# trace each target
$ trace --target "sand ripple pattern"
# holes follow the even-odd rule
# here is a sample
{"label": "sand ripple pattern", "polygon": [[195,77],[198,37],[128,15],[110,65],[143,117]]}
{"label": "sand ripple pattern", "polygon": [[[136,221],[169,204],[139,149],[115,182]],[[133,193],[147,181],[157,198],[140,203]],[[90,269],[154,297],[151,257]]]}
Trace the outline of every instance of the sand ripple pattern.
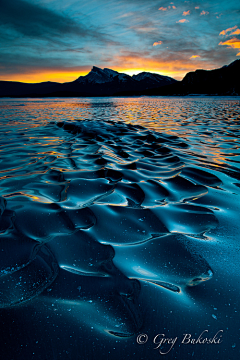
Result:
{"label": "sand ripple pattern", "polygon": [[[180,150],[189,146],[177,137],[148,130],[142,126],[110,121],[92,121],[53,122],[38,129],[39,134],[54,134],[58,140],[56,144],[38,144],[36,140],[24,138],[24,131],[14,136],[14,144],[5,144],[14,159],[6,156],[1,163],[0,231],[1,255],[0,278],[0,307],[12,307],[42,297],[43,301],[57,301],[64,304],[77,303],[93,315],[99,330],[119,337],[135,335],[144,323],[139,301],[142,283],[147,282],[175,293],[183,293],[187,288],[212,278],[213,271],[207,261],[193,250],[195,241],[204,240],[206,232],[217,226],[217,221],[211,208],[196,205],[194,201],[207,194],[209,187],[217,187],[222,183],[216,176],[195,166],[187,165]],[[82,313],[83,321],[91,323],[87,315]],[[22,137],[26,140],[26,147],[21,146]]]}

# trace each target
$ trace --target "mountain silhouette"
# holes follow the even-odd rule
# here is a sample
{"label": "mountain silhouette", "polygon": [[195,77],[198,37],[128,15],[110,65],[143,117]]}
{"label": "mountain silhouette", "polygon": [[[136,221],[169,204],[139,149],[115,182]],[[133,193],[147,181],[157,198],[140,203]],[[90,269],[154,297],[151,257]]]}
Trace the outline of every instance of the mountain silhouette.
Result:
{"label": "mountain silhouette", "polygon": [[28,83],[9,81],[0,81],[0,97],[76,97],[109,96],[156,95],[189,95],[193,94],[222,95],[240,95],[240,60],[236,60],[230,64],[214,70],[198,70],[186,74],[182,81],[178,81],[170,77],[148,72],[142,72],[136,75],[131,76],[106,68],[102,69],[94,66],[86,76],[81,76],[77,79],[71,82],[63,83],[52,82],[32,83]]}

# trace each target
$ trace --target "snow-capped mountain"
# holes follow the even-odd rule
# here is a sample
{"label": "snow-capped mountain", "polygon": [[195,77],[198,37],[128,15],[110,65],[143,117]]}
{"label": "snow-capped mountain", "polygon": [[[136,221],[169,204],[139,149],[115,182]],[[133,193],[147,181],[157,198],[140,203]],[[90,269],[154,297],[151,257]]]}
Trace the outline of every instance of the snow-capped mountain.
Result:
{"label": "snow-capped mountain", "polygon": [[130,80],[131,78],[130,76],[124,73],[120,73],[114,70],[108,69],[109,68],[104,68],[103,71],[107,74],[109,74],[110,78],[115,78],[119,80],[120,81],[125,81],[123,82]]}
{"label": "snow-capped mountain", "polygon": [[93,66],[90,72],[85,76],[81,76],[74,81],[62,84],[58,83],[49,82],[32,84],[16,82],[0,81],[0,97],[4,96],[23,97],[28,96],[32,97],[65,96],[78,96],[82,97],[87,96],[102,96],[135,95],[141,94],[150,89],[156,88],[176,82],[174,79],[164,76],[156,74],[145,72],[136,75],[130,76],[124,73],[120,73],[114,70],[107,68],[102,69],[98,67]]}
{"label": "snow-capped mountain", "polygon": [[75,97],[98,96],[117,96],[122,95],[126,96],[137,95],[176,95],[199,94],[240,95],[240,60],[238,59],[230,64],[214,70],[198,70],[186,74],[182,81],[177,81],[172,78],[154,73],[144,72],[132,76],[106,68],[103,69],[93,66],[92,70],[85,76],[81,76],[74,81],[62,84],[54,82],[33,83],[33,84],[10,81],[0,81],[0,97]]}
{"label": "snow-capped mountain", "polygon": [[142,72],[140,73],[132,76],[133,79],[139,81],[147,80],[150,81],[160,83],[164,81],[165,83],[165,80],[168,84],[177,81],[170,77],[157,74],[148,72]]}
{"label": "snow-capped mountain", "polygon": [[120,73],[114,70],[106,68],[102,69],[95,66],[93,66],[92,70],[85,76],[80,76],[76,81],[81,84],[91,84],[124,83],[130,87],[129,90],[133,87],[139,90],[141,89],[157,87],[171,84],[176,81],[169,77],[147,72],[143,72],[137,75],[130,76],[124,73]]}
{"label": "snow-capped mountain", "polygon": [[87,84],[85,83],[94,84],[100,84],[112,81],[113,77],[117,76],[117,72],[107,69],[108,71],[103,70],[97,67],[93,66],[92,70],[85,76],[80,76],[77,80],[78,83]]}
{"label": "snow-capped mountain", "polygon": [[88,83],[97,83],[99,84],[104,83],[109,81],[109,77],[108,75],[104,73],[104,71],[96,67],[93,67],[93,68],[90,73],[89,73],[85,76],[80,76],[77,80],[78,83],[83,83],[81,84]]}
{"label": "snow-capped mountain", "polygon": [[131,77],[138,82],[141,87],[143,87],[147,89],[151,89],[154,88],[172,84],[176,82],[176,80],[170,77],[157,74],[148,72],[142,72],[140,73]]}
{"label": "snow-capped mountain", "polygon": [[82,84],[102,84],[110,82],[117,81],[115,80],[122,82],[130,81],[132,80],[130,76],[126,74],[122,73],[117,73],[119,72],[106,68],[102,69],[95,66],[93,66],[92,70],[85,76],[80,76],[76,81]]}

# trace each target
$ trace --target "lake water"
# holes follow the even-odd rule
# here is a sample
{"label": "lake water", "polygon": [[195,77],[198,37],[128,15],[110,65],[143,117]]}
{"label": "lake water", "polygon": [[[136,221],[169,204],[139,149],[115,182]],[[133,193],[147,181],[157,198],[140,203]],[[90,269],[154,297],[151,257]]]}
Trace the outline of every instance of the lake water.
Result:
{"label": "lake water", "polygon": [[239,221],[240,205],[240,97],[206,97],[164,98],[158,97],[110,98],[33,99],[0,99],[0,284],[1,354],[4,360],[13,359],[79,359],[83,360],[100,359],[197,359],[237,360],[239,356],[240,225]]}

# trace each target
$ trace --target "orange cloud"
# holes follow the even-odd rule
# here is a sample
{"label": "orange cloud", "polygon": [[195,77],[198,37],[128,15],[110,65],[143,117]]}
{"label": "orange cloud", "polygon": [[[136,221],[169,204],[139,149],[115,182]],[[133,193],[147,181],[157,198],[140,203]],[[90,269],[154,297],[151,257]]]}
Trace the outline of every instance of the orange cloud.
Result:
{"label": "orange cloud", "polygon": [[159,42],[154,42],[153,46],[161,45],[162,43],[162,41],[157,41]]}
{"label": "orange cloud", "polygon": [[209,13],[210,12],[206,11],[203,10],[200,14],[200,16],[204,15],[208,15]]}
{"label": "orange cloud", "polygon": [[190,10],[186,11],[184,11],[183,13],[183,17],[184,16],[190,15]]}
{"label": "orange cloud", "polygon": [[167,11],[167,7],[165,8],[166,7],[161,7],[157,10],[163,11]]}
{"label": "orange cloud", "polygon": [[[220,32],[219,35],[227,35],[227,33],[232,31],[233,30],[237,28],[237,26],[233,26],[235,27],[229,28]],[[231,35],[230,33],[229,35]]]}
{"label": "orange cloud", "polygon": [[239,39],[235,37],[236,38],[229,39],[223,42],[220,42],[219,45],[227,45],[232,48],[236,49],[240,49],[240,39]]}
{"label": "orange cloud", "polygon": [[194,55],[190,57],[190,59],[199,58],[200,58],[200,55]]}
{"label": "orange cloud", "polygon": [[196,5],[195,9],[199,9],[201,7],[197,6]]}
{"label": "orange cloud", "polygon": [[240,29],[236,29],[233,33],[230,34],[232,35],[240,35]]}
{"label": "orange cloud", "polygon": [[176,9],[176,6],[172,6],[173,9]]}
{"label": "orange cloud", "polygon": [[189,21],[185,19],[182,19],[176,22],[177,23],[184,23],[189,22]]}

